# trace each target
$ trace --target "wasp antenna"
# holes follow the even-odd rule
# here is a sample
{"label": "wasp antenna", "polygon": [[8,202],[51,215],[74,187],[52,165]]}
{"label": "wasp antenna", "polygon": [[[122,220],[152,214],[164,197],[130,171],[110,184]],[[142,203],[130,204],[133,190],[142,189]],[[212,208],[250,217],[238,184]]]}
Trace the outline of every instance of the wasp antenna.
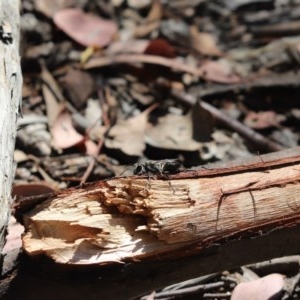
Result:
{"label": "wasp antenna", "polygon": [[129,169],[133,167],[132,166],[128,166],[118,175],[121,176]]}

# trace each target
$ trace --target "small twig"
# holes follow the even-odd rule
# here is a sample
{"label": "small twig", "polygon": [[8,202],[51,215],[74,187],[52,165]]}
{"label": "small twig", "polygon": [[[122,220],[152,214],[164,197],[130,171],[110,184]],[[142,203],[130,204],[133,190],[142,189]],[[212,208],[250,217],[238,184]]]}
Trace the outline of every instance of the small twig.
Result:
{"label": "small twig", "polygon": [[201,297],[204,299],[215,299],[219,298],[222,299],[226,299],[231,297],[231,293],[206,293]]}
{"label": "small twig", "polygon": [[[94,168],[95,164],[95,158],[91,160],[84,174],[81,179],[80,184],[84,184],[87,180]],[[97,146],[97,153],[99,153],[103,145],[103,139],[101,140],[99,140]]]}
{"label": "small twig", "polygon": [[119,54],[115,55],[105,56],[94,58],[89,61],[84,65],[84,69],[88,69],[97,68],[118,64],[135,64],[139,63],[152,64],[158,65],[170,68],[174,70],[182,72],[189,73],[195,76],[201,77],[205,77],[204,72],[200,70],[178,60],[159,56],[143,54]]}
{"label": "small twig", "polygon": [[259,274],[264,274],[269,273],[276,272],[284,274],[289,273],[297,273],[299,269],[300,265],[300,257],[299,255],[296,255],[292,256],[286,256],[269,260],[267,261],[261,262],[254,264],[248,265],[248,268],[250,268]]}
{"label": "small twig", "polygon": [[[204,284],[186,288],[175,290],[159,292],[155,294],[154,299],[159,299],[169,297],[181,296],[190,294],[194,294],[198,292],[201,292],[217,288],[222,287],[224,286],[224,282],[216,282],[212,283]],[[146,297],[141,298],[141,300],[143,299],[143,300],[147,299],[147,295]]]}
{"label": "small twig", "polygon": [[[94,168],[95,164],[95,159],[92,159],[89,164],[82,177],[80,181],[80,185],[84,184],[84,182],[85,184],[87,180]],[[99,143],[98,144],[99,146]]]}
{"label": "small twig", "polygon": [[210,112],[214,117],[227,126],[231,129],[238,133],[242,136],[247,139],[258,147],[266,151],[270,152],[282,150],[285,148],[278,143],[271,141],[271,140],[256,132],[252,129],[246,126],[242,123],[228,116],[218,109],[206,102],[201,102],[202,107],[206,110]]}
{"label": "small twig", "polygon": [[[228,116],[218,109],[206,102],[201,102],[201,106],[206,110],[210,112],[217,120],[232,130],[238,133],[242,136],[247,139],[254,144],[259,148],[265,151],[270,152],[282,150],[284,149],[284,147],[274,142],[260,134],[256,132],[252,129],[246,126],[242,123]],[[189,94],[179,93],[175,90],[171,90],[171,94],[178,99],[186,103],[190,104],[194,104],[198,101],[195,97]]]}
{"label": "small twig", "polygon": [[[105,105],[105,100],[102,92],[98,91],[99,100],[101,108],[102,108],[103,116],[104,125],[107,128],[106,133],[110,127],[110,122],[107,111],[108,113],[107,105]],[[90,162],[84,174],[81,179],[80,184],[84,184],[87,180],[94,168],[95,164],[95,156]],[[102,147],[104,143],[104,140],[102,139],[98,141],[97,146],[97,153],[99,154]]]}
{"label": "small twig", "polygon": [[162,291],[176,290],[181,289],[187,287],[197,285],[195,284],[205,283],[209,281],[212,281],[220,274],[216,273],[212,273],[214,274],[211,274],[195,278],[181,282],[174,284],[170,286],[165,287]]}

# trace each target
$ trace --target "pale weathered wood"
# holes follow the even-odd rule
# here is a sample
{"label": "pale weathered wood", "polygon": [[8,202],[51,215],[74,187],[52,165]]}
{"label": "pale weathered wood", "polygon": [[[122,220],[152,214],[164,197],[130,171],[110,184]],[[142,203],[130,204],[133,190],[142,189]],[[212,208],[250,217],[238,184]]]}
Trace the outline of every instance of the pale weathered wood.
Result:
{"label": "pale weathered wood", "polygon": [[45,254],[60,263],[77,264],[108,264],[139,259],[163,257],[169,258],[199,253],[213,244],[220,243],[224,240],[264,234],[281,226],[294,226],[300,223],[300,205],[298,195],[300,191],[300,158],[299,147],[291,151],[253,158],[238,164],[229,163],[219,167],[191,170],[170,176],[169,180],[165,178],[129,177],[101,181],[83,188],[67,190],[45,201],[23,216],[26,232],[23,238],[25,251],[30,255]]}
{"label": "pale weathered wood", "polygon": [[60,265],[39,260],[22,260],[22,267],[5,297],[0,299],[7,300],[23,299],[38,300],[69,299],[76,300],[89,299],[87,300],[135,299],[139,296],[178,282],[210,273],[218,272],[234,268],[247,263],[251,263],[285,255],[299,253],[300,245],[299,233],[300,225],[289,228],[279,228],[265,235],[261,235],[254,239],[244,239],[231,241],[221,246],[217,244],[207,249],[199,255],[173,260],[162,259],[158,256],[156,261],[121,264],[107,268],[99,266],[91,268],[84,267],[72,268],[67,265]]}
{"label": "pale weathered wood", "polygon": [[[47,254],[54,262],[41,260],[29,260],[27,265],[23,260],[22,268],[4,299],[16,299],[20,298],[33,299],[67,299],[130,299],[170,284],[202,275],[280,256],[299,253],[300,247],[299,233],[300,225],[298,204],[300,161],[299,146],[297,148],[234,162],[203,166],[191,171],[171,176],[171,188],[168,180],[150,180],[150,187],[147,178],[134,177],[120,178],[95,183],[82,188],[67,190],[51,196],[32,199],[25,199],[16,206],[19,217],[24,217],[27,233],[24,238],[25,249],[34,259],[39,254]],[[112,264],[112,261],[130,261],[134,263]],[[98,266],[100,262],[110,264],[109,269]],[[75,264],[93,264],[92,268],[82,267]],[[55,264],[54,261],[66,262],[69,264]],[[167,207],[157,207],[159,203]],[[132,215],[133,210],[140,215]],[[137,228],[145,230],[135,232]],[[185,213],[191,216],[188,220]],[[189,238],[187,242],[185,232]],[[177,252],[170,252],[176,248]]]}
{"label": "pale weathered wood", "polygon": [[17,118],[19,113],[21,100],[21,92],[22,76],[20,66],[19,48],[20,10],[20,0],[1,0],[0,5],[0,92],[0,179],[0,253],[3,248],[5,240],[5,233],[10,213],[10,207],[12,202],[11,195],[11,190],[15,167],[13,161],[13,157],[17,125]]}

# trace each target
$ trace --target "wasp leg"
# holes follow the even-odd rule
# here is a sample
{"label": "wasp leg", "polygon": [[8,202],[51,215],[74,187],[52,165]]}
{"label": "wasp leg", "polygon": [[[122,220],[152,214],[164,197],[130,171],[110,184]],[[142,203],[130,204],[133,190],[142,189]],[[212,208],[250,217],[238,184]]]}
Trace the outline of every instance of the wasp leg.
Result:
{"label": "wasp leg", "polygon": [[169,188],[172,189],[173,193],[174,194],[175,194],[175,190],[172,185],[168,175],[166,174],[161,174],[163,177],[167,179],[169,184]]}
{"label": "wasp leg", "polygon": [[149,172],[148,171],[147,176],[148,178],[146,187],[147,191],[149,189],[151,189],[151,177]]}
{"label": "wasp leg", "polygon": [[175,194],[175,190],[172,185],[170,180],[168,177],[169,184],[169,188],[171,188],[173,192],[173,194]]}
{"label": "wasp leg", "polygon": [[124,174],[131,168],[132,168],[132,166],[128,166],[119,174],[119,178],[120,177]]}

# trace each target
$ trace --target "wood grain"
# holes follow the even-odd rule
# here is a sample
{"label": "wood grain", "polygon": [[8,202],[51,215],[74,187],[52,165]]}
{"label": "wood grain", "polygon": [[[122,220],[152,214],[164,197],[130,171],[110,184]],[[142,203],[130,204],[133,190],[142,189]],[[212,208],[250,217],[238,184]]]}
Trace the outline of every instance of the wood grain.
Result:
{"label": "wood grain", "polygon": [[299,148],[287,151],[283,151],[238,162],[207,166],[181,172],[168,178],[158,177],[148,179],[147,176],[120,177],[94,183],[81,188],[65,190],[47,199],[23,215],[26,233],[23,239],[25,251],[32,256],[42,253],[57,262],[71,264],[111,264],[117,262],[138,261],[161,258],[175,258],[199,254],[217,243],[221,245],[231,240],[260,236],[282,227],[292,227],[300,223],[299,181],[300,177]]}

